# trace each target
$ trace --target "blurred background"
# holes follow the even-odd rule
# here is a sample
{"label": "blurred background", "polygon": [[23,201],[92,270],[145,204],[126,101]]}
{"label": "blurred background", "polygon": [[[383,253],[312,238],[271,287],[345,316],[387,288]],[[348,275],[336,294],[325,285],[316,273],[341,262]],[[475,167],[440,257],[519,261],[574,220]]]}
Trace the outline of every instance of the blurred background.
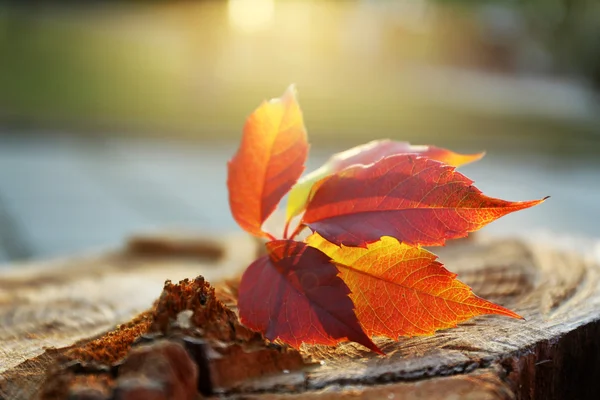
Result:
{"label": "blurred background", "polygon": [[184,2],[150,1],[29,2],[22,0],[0,2],[0,262],[48,258],[117,246],[130,234],[167,229],[179,229],[221,233],[239,230],[228,212],[225,164],[237,148],[245,118],[264,99],[280,96],[290,83],[296,83],[312,147],[308,169],[317,167],[332,153],[373,139],[386,138],[443,146],[458,152],[488,151],[484,160],[462,169],[486,194],[511,200],[527,200],[552,195],[545,204],[504,218],[483,229],[490,234],[531,236],[537,234],[600,238],[600,3],[596,0],[365,0],[330,1],[234,0]]}

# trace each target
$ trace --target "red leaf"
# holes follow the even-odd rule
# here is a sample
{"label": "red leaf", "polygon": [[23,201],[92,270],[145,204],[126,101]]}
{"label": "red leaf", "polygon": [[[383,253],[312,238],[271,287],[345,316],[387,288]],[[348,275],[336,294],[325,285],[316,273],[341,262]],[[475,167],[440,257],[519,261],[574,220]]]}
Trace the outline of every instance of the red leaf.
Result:
{"label": "red leaf", "polygon": [[244,127],[241,145],[237,153],[228,164],[228,175],[229,203],[234,218],[243,229],[256,236],[269,237],[262,229],[262,224],[275,209],[280,200],[291,188],[303,172],[308,149],[306,133],[300,108],[296,100],[294,87],[290,86],[281,98],[265,102],[248,118]]}
{"label": "red leaf", "polygon": [[366,165],[373,163],[387,156],[412,153],[448,164],[457,167],[481,159],[485,153],[481,153],[466,155],[455,153],[446,149],[432,146],[411,145],[407,142],[399,142],[386,139],[370,142],[333,155],[324,165],[301,178],[289,193],[287,209],[287,221],[304,211],[306,204],[309,200],[311,190],[317,182],[327,176],[357,164]]}
{"label": "red leaf", "polygon": [[333,345],[345,340],[354,341],[376,352],[382,353],[363,331],[356,317],[353,304],[348,296],[350,291],[343,281],[337,276],[338,270],[324,253],[303,243],[289,240],[277,240],[266,244],[269,255],[260,258],[250,265],[243,275],[240,286],[238,304],[241,321],[251,329],[262,332],[269,340],[281,339],[297,349],[302,343]]}
{"label": "red leaf", "polygon": [[460,238],[509,213],[536,205],[544,201],[511,202],[487,197],[471,184],[474,183],[450,166],[425,158],[412,155],[397,155],[388,157],[368,166],[359,166],[348,168],[321,181],[307,207],[302,222],[328,240],[338,245],[361,246],[377,241],[381,236],[392,236],[405,243],[413,245],[443,245],[446,239]]}
{"label": "red leaf", "polygon": [[340,276],[352,291],[350,296],[354,303],[356,314],[365,332],[370,336],[381,335],[396,339],[401,336],[429,335],[440,329],[455,327],[459,323],[478,315],[487,314],[497,314],[517,318],[521,318],[512,311],[476,296],[467,285],[454,278],[457,276],[445,269],[435,255],[420,247],[413,247],[386,236],[364,248],[338,246],[327,241],[316,233],[307,238],[308,244],[319,249],[332,258],[340,271]]}

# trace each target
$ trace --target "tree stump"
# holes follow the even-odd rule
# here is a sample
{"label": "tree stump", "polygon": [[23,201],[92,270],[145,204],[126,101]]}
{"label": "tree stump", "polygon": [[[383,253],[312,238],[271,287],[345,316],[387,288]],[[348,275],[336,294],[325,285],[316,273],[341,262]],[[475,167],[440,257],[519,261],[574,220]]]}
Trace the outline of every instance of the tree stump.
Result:
{"label": "tree stump", "polygon": [[[300,351],[306,366],[296,369],[248,373],[248,378],[222,384],[221,397],[252,399],[339,399],[344,398],[377,399],[598,399],[600,394],[600,268],[597,263],[578,254],[559,251],[548,245],[529,243],[521,240],[495,239],[476,236],[435,250],[443,262],[479,295],[512,309],[526,319],[516,320],[495,316],[483,316],[427,337],[401,338],[398,342],[378,337],[375,342],[388,356],[379,356],[356,344],[348,343],[334,347],[306,346]],[[30,265],[16,266],[0,274],[0,399],[27,399],[36,397],[57,355],[79,343],[101,335],[151,307],[160,294],[164,281],[203,276],[219,290],[229,288],[228,279],[239,275],[261,250],[260,244],[242,234],[219,239],[156,237],[136,238],[122,251]],[[255,354],[246,350],[221,359],[221,370],[256,365]]]}

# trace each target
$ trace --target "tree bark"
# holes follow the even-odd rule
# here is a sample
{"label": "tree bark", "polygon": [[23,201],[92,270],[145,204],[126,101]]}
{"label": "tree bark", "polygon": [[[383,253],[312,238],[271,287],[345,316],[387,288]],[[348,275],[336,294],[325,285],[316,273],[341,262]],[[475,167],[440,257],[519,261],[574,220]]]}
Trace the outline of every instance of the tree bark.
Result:
{"label": "tree bark", "polygon": [[[435,250],[450,271],[458,273],[460,279],[471,286],[476,294],[508,307],[523,316],[525,321],[495,316],[479,317],[429,337],[401,338],[397,342],[377,337],[376,343],[388,356],[377,356],[357,344],[347,343],[334,347],[306,346],[301,352],[307,366],[303,369],[266,374],[256,379],[243,380],[222,388],[224,396],[258,399],[419,398],[452,399],[597,399],[600,390],[600,266],[578,254],[558,251],[551,246],[515,240],[488,239],[477,236]],[[183,238],[136,238],[122,251],[32,265],[15,266],[0,276],[0,399],[26,399],[35,397],[56,354],[80,341],[102,334],[150,307],[159,295],[165,279],[177,280],[202,275],[218,289],[227,287],[226,278],[238,276],[261,250],[256,241],[245,236],[234,236],[221,239]],[[227,363],[251,363],[252,356],[221,361],[221,368],[227,371]]]}

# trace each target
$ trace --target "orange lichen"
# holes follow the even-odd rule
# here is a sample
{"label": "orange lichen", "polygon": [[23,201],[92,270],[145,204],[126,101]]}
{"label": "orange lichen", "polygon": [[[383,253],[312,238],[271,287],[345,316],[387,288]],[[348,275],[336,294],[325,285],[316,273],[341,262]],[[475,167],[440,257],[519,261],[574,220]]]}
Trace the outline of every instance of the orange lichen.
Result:
{"label": "orange lichen", "polygon": [[[75,390],[90,391],[104,400],[104,393],[120,393],[137,387],[150,379],[149,371],[153,373],[162,350],[162,346],[178,347],[183,343],[190,361],[207,369],[207,363],[211,363],[210,370],[214,370],[214,376],[206,375],[209,387],[227,387],[249,377],[285,370],[301,368],[304,362],[298,352],[287,348],[269,346],[261,334],[251,331],[240,323],[235,312],[220,300],[224,293],[216,294],[214,288],[200,276],[193,280],[185,279],[176,284],[166,281],[161,295],[152,308],[112,331],[96,339],[80,343],[65,351],[60,352],[58,357],[59,365],[49,372],[40,398],[46,400],[63,399],[73,394]],[[204,359],[206,353],[200,356],[187,348],[194,337],[202,340],[197,342],[204,346],[216,345],[218,357]],[[135,362],[140,353],[146,351],[149,362],[144,362],[153,368],[142,367]],[[236,285],[233,281],[231,291],[227,290],[227,303],[234,305]],[[145,333],[150,344],[132,349],[137,340]],[[185,318],[179,313],[189,310]],[[179,360],[174,368],[181,368]],[[195,378],[189,382],[197,383]]]}
{"label": "orange lichen", "polygon": [[166,335],[170,332],[180,312],[187,310],[193,311],[190,321],[195,329],[191,334],[207,339],[213,339],[223,341],[263,341],[262,336],[248,329],[239,323],[237,315],[233,311],[217,298],[214,288],[201,276],[193,280],[185,279],[176,284],[166,281],[161,295],[152,308],[101,337],[84,343],[67,351],[63,356],[68,360],[74,360],[109,365],[117,363],[126,356],[135,340],[145,333],[159,332]]}
{"label": "orange lichen", "polygon": [[169,281],[166,282],[161,296],[155,305],[153,312],[154,323],[151,330],[167,333],[172,322],[180,312],[192,309],[193,313],[190,319],[194,327],[200,329],[200,337],[207,339],[214,339],[222,341],[248,340],[262,340],[262,336],[241,325],[236,314],[215,296],[215,289],[199,275],[194,281],[186,279],[175,285]]}
{"label": "orange lichen", "polygon": [[121,325],[114,330],[105,334],[101,337],[74,348],[66,352],[65,356],[70,359],[86,362],[95,362],[101,364],[111,365],[121,360],[126,356],[135,340],[141,335],[147,332],[152,322],[152,316],[151,312],[146,312],[139,315],[132,320],[125,324]]}

